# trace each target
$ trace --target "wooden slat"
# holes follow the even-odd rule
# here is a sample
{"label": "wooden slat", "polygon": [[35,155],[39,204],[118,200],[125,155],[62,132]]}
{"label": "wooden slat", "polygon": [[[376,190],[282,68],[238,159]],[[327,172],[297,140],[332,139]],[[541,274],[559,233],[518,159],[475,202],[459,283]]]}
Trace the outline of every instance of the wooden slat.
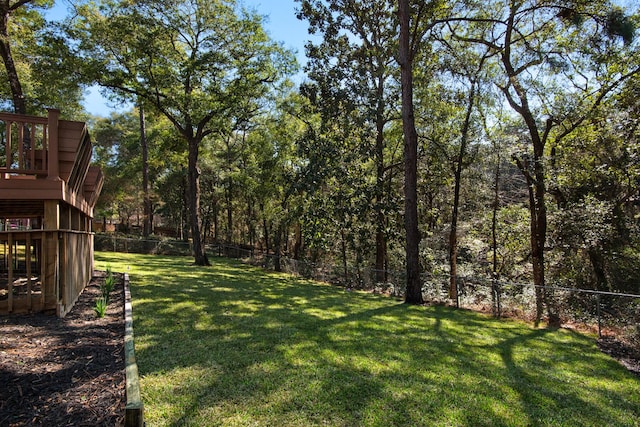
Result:
{"label": "wooden slat", "polygon": [[104,181],[104,177],[100,168],[96,166],[91,166],[89,170],[88,175],[85,181],[84,188],[84,196],[87,201],[91,207],[95,207],[98,197],[101,192]]}
{"label": "wooden slat", "polygon": [[11,121],[6,121],[6,138],[5,143],[6,167],[7,169],[11,169],[12,147],[11,129],[12,123]]}
{"label": "wooden slat", "polygon": [[59,159],[61,163],[68,163],[73,164],[74,161],[76,156],[76,151],[71,151],[67,152],[63,151],[59,153]]}
{"label": "wooden slat", "polygon": [[40,280],[41,286],[40,305],[43,309],[45,305],[45,288],[46,290],[45,284],[46,264],[45,260],[48,255],[46,250],[45,239],[45,232],[41,232],[40,241]]}
{"label": "wooden slat", "polygon": [[31,247],[32,243],[31,238],[31,233],[26,233],[25,254],[26,265],[27,283],[27,301],[28,309],[31,310],[32,306],[32,283],[31,260]]}
{"label": "wooden slat", "polygon": [[58,128],[59,134],[58,136],[59,152],[70,152],[74,153],[78,151],[79,145],[83,138],[83,134],[86,133],[86,123],[61,120],[60,119]]}
{"label": "wooden slat", "polygon": [[85,180],[90,166],[92,147],[88,134],[85,132],[76,155],[71,174],[70,175],[68,183],[74,192],[79,193],[82,189]]}
{"label": "wooden slat", "polygon": [[44,233],[43,244],[45,248],[45,256],[43,259],[45,266],[45,273],[43,276],[43,283],[45,292],[44,305],[45,309],[55,309],[57,306],[59,281],[58,268],[59,252],[58,233],[48,231]]}
{"label": "wooden slat", "polygon": [[69,302],[70,286],[70,282],[68,272],[68,260],[73,258],[74,254],[72,253],[73,249],[72,245],[70,245],[70,239],[67,233],[63,233],[62,238],[62,246],[66,250],[59,252],[58,265],[59,265],[58,278],[62,291],[61,293],[55,292],[59,300],[59,307],[58,316],[63,318],[66,314],[66,308]]}
{"label": "wooden slat", "polygon": [[13,234],[9,232],[8,241],[8,309],[9,314],[13,311]]}
{"label": "wooden slat", "polygon": [[24,144],[24,124],[18,124],[18,140],[17,145],[18,151],[17,149],[18,155],[18,169],[26,169],[25,165],[24,154],[25,149]]}
{"label": "wooden slat", "polygon": [[[48,135],[49,135],[47,126],[44,126],[43,129],[42,148],[43,153],[48,154]],[[44,163],[46,169],[46,159]]]}
{"label": "wooden slat", "polygon": [[36,167],[35,161],[36,143],[36,128],[34,124],[32,124],[31,131],[31,136],[32,140],[30,149],[28,150],[29,158],[29,165],[28,165],[30,169],[35,169]]}

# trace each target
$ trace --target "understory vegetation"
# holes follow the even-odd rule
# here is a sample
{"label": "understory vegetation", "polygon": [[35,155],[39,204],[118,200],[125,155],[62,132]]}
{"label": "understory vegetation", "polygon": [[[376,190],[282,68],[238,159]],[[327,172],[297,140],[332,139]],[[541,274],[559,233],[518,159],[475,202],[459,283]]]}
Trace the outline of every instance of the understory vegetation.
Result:
{"label": "understory vegetation", "polygon": [[518,321],[500,320],[476,313],[439,306],[411,306],[394,299],[344,289],[279,273],[272,273],[225,258],[213,258],[213,267],[195,267],[190,258],[97,252],[97,268],[106,265],[131,274],[136,348],[147,424],[156,426],[267,425],[309,426],[313,425],[496,426],[546,425],[561,426],[637,426],[640,404],[640,380],[597,349],[594,338],[568,330],[539,329]]}

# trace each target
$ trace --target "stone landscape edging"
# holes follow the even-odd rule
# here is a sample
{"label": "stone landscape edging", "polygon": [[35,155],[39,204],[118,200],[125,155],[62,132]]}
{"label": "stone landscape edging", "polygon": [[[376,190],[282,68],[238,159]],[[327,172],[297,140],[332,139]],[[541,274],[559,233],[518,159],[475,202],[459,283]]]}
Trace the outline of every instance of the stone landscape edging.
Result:
{"label": "stone landscape edging", "polygon": [[138,369],[135,357],[134,346],[133,319],[129,275],[125,272],[124,279],[124,285],[125,301],[124,305],[125,327],[125,337],[124,341],[125,359],[126,389],[125,423],[125,427],[144,427],[144,423],[143,404],[141,398]]}

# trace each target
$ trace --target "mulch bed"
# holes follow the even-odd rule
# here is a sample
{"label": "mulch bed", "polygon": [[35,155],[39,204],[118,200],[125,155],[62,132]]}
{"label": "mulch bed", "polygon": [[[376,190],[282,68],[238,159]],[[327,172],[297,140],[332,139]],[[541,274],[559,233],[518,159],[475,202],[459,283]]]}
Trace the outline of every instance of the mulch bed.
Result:
{"label": "mulch bed", "polygon": [[70,313],[63,320],[54,315],[40,314],[21,315],[0,317],[0,426],[123,426],[125,402],[124,341],[124,294],[122,277],[116,275],[117,280],[104,318],[98,318],[94,310],[96,298],[100,295],[100,284],[104,279],[104,273],[96,272],[96,276],[80,296]]}

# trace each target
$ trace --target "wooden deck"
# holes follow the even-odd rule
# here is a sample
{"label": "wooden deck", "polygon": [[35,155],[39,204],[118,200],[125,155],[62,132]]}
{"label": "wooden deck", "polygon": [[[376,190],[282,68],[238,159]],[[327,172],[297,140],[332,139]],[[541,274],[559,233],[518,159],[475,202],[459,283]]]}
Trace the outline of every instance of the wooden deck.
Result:
{"label": "wooden deck", "polygon": [[[104,178],[100,169],[91,165],[92,146],[86,125],[82,122],[59,120],[59,110],[50,110],[47,118],[4,113],[0,113],[0,314],[43,311],[53,311],[63,317],[71,308],[93,274],[93,242],[92,223],[94,208],[102,188]],[[28,223],[27,229],[19,229],[18,223]]]}
{"label": "wooden deck", "polygon": [[69,204],[93,218],[93,207],[102,188],[103,176],[99,168],[90,166],[92,147],[86,125],[82,122],[59,120],[58,110],[50,110],[48,118],[0,113],[0,135],[3,139],[0,143],[0,218],[4,212],[11,212],[11,208],[5,202],[16,200],[28,201],[59,200]]}

